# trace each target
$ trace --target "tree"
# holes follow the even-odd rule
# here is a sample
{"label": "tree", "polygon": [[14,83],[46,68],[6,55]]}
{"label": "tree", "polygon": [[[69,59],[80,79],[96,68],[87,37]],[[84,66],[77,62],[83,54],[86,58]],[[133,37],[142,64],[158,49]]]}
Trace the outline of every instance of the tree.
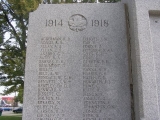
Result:
{"label": "tree", "polygon": [[[3,94],[5,95],[9,94],[13,92],[17,92],[19,93],[17,97],[15,98],[22,102],[23,102],[22,95],[23,97],[24,82],[24,78],[25,58],[26,51],[27,37],[28,24],[29,12],[30,12],[35,10],[41,2],[45,4],[49,4],[58,3],[60,2],[59,0],[31,0],[0,0],[0,49],[1,53],[0,58],[1,65],[0,66],[0,70],[2,73],[7,75],[7,77],[6,81],[1,82],[0,86],[6,86],[6,87]],[[61,2],[62,3],[71,3],[74,1],[72,0],[61,0]],[[95,2],[95,0],[84,0],[81,2]],[[107,2],[116,2],[120,0],[118,0],[107,0]],[[3,38],[6,34],[6,33],[10,36],[6,39]],[[100,0],[100,2],[105,2],[104,0]]]}
{"label": "tree", "polygon": [[[40,3],[40,0],[0,0],[0,48],[1,52],[0,61],[1,63],[0,70],[2,73],[7,75],[7,77],[6,81],[1,82],[1,86],[6,86],[6,89],[5,89],[3,94],[6,95],[16,91],[19,92],[18,97],[18,99],[20,95],[21,97],[23,93],[24,83],[24,78],[25,58],[27,38],[28,21],[29,13],[37,8],[39,3]],[[4,37],[6,33],[10,36],[9,37],[8,39],[4,39]]]}

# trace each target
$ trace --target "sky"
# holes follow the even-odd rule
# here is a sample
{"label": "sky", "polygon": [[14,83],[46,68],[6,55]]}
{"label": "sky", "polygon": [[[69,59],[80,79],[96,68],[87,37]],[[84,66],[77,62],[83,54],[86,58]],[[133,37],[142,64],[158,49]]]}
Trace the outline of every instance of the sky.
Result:
{"label": "sky", "polygon": [[[3,93],[3,91],[5,87],[1,86],[0,87],[0,93]],[[14,98],[15,94],[16,93],[13,93],[6,96],[13,96]]]}
{"label": "sky", "polygon": [[0,93],[2,93],[4,88],[5,87],[0,86]]}

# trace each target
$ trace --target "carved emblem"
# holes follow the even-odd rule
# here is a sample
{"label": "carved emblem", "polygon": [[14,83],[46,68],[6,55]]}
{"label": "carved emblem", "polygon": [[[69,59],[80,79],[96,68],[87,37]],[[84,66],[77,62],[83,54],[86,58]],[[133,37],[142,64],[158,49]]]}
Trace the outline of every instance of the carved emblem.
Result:
{"label": "carved emblem", "polygon": [[70,29],[77,32],[79,31],[83,31],[87,26],[87,20],[84,16],[79,14],[74,14],[76,15],[72,15],[69,19],[68,24]]}

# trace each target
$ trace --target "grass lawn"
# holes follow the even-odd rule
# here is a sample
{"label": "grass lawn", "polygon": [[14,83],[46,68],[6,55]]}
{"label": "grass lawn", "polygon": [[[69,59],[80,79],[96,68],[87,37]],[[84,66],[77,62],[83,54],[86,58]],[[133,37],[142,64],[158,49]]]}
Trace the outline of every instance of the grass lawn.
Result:
{"label": "grass lawn", "polygon": [[18,116],[0,116],[0,120],[22,120],[22,116],[20,115],[16,115]]}

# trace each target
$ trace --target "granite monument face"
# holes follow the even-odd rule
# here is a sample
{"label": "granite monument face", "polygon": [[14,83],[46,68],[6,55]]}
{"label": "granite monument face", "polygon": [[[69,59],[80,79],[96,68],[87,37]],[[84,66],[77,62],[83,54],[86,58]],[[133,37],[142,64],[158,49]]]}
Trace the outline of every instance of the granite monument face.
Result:
{"label": "granite monument face", "polygon": [[24,105],[23,120],[131,120],[130,90],[129,86],[130,82],[129,79],[128,52],[127,48],[126,25],[124,4],[77,4],[45,5],[40,5],[36,11],[30,14],[29,25],[27,54],[25,76]]}
{"label": "granite monument face", "polygon": [[[150,17],[150,26],[151,36],[153,43],[153,51],[154,55],[153,53],[155,68],[154,67],[155,71],[156,78],[157,90],[157,94],[155,91],[155,95],[156,93],[158,97],[158,106],[159,110],[156,111],[159,111],[160,110],[160,73],[159,75],[160,71],[160,47],[159,49],[160,45],[160,40],[159,42],[160,34],[159,35],[160,27],[160,12],[156,13],[157,12],[150,14],[149,19]],[[159,117],[160,120],[160,115]],[[160,114],[160,112],[158,113]]]}

